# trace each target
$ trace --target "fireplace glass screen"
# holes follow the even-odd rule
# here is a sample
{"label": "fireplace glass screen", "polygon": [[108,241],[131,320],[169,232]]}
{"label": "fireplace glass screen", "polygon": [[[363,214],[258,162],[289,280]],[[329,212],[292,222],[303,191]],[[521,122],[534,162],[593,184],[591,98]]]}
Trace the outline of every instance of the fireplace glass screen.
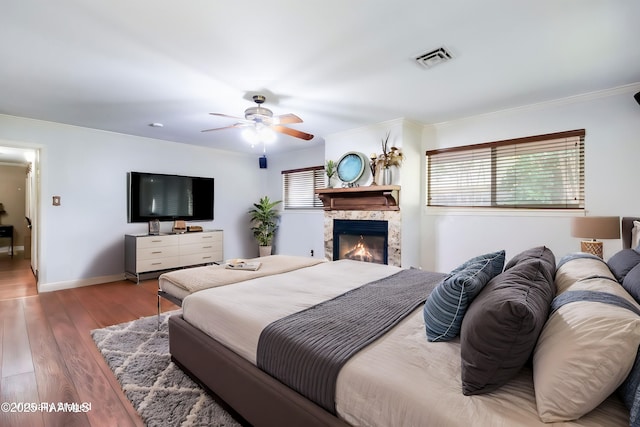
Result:
{"label": "fireplace glass screen", "polygon": [[341,259],[346,259],[383,264],[387,264],[388,225],[386,221],[352,220],[334,220],[334,260]]}

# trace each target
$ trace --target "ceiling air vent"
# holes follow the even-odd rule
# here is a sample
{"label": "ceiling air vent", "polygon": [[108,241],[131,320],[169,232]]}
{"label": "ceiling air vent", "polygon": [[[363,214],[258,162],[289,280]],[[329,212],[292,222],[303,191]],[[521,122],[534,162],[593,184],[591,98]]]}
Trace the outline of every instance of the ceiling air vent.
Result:
{"label": "ceiling air vent", "polygon": [[417,63],[426,68],[431,68],[441,63],[451,60],[453,56],[445,47],[441,47],[437,49],[424,54],[417,57],[415,59]]}

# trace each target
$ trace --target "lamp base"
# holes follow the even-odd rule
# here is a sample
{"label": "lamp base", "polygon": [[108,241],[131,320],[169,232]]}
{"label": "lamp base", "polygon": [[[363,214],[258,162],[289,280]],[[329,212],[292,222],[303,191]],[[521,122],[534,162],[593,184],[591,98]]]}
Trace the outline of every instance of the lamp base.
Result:
{"label": "lamp base", "polygon": [[581,251],[598,256],[598,257],[603,258],[603,243],[599,241],[593,240],[588,241],[581,241]]}

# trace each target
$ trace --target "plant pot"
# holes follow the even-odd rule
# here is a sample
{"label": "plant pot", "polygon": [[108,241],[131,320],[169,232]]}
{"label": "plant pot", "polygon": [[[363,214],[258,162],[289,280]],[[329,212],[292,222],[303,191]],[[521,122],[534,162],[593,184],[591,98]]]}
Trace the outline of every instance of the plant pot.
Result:
{"label": "plant pot", "polygon": [[262,257],[268,256],[271,255],[272,250],[272,246],[259,246],[259,256]]}

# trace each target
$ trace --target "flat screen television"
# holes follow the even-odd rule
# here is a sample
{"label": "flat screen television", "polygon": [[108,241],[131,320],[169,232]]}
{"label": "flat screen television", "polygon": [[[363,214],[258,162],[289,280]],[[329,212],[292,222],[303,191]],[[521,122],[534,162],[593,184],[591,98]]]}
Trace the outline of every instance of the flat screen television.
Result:
{"label": "flat screen television", "polygon": [[214,219],[214,179],[210,178],[137,172],[129,172],[128,177],[128,223],[148,222],[152,220],[169,221],[179,220],[194,221],[209,221]]}

